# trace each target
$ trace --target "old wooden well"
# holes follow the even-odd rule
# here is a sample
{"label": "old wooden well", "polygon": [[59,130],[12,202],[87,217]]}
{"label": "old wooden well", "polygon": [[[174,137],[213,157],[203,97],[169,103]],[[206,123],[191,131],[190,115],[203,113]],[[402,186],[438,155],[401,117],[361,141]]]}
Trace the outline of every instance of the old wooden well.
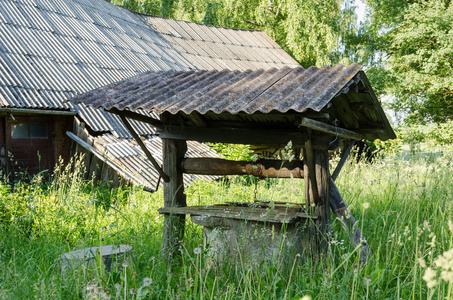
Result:
{"label": "old wooden well", "polygon": [[208,206],[174,207],[160,208],[159,212],[163,214],[190,215],[193,223],[203,226],[203,230],[205,238],[205,243],[209,245],[209,256],[221,262],[227,259],[235,259],[239,258],[244,261],[252,262],[258,264],[266,260],[273,262],[292,260],[296,255],[304,252],[303,245],[308,245],[308,219],[317,219],[304,213],[302,205],[297,203],[281,203],[256,201],[254,202],[233,202]]}
{"label": "old wooden well", "polygon": [[[224,227],[225,241],[233,249],[242,247],[232,239],[235,234],[227,231],[238,209],[254,219],[242,218],[243,222],[260,224],[264,227],[269,223],[262,214],[248,207],[227,207],[230,212],[214,212],[220,207],[202,208],[186,208],[186,197],[184,193],[183,173],[213,175],[232,175],[249,174],[260,177],[291,178],[300,178],[305,180],[305,207],[290,212],[296,218],[284,217],[282,224],[292,224],[296,227],[304,227],[303,231],[295,230],[292,234],[294,242],[290,247],[298,248],[302,245],[311,252],[312,256],[326,251],[331,208],[341,220],[346,230],[350,230],[351,240],[356,244],[363,244],[362,251],[364,259],[369,254],[367,245],[359,230],[351,228],[353,221],[334,183],[336,177],[352,145],[351,141],[396,138],[394,133],[360,65],[353,64],[348,67],[342,66],[304,69],[300,67],[250,71],[172,71],[143,74],[93,91],[76,98],[74,102],[82,102],[97,108],[102,107],[120,117],[148,158],[152,162],[164,181],[164,208],[159,211],[165,215],[162,250],[162,255],[170,260],[177,252],[178,242],[184,239],[185,214],[191,214],[194,222],[203,225],[207,234],[217,227]],[[290,163],[284,161],[236,162],[214,159],[185,159],[186,140],[254,145],[272,152],[287,145],[290,140],[293,148],[300,156]],[[163,167],[156,162],[130,124],[129,118],[154,125],[163,141]],[[335,172],[330,175],[328,151],[341,146],[350,145]],[[267,241],[268,247],[272,248],[271,242]]]}

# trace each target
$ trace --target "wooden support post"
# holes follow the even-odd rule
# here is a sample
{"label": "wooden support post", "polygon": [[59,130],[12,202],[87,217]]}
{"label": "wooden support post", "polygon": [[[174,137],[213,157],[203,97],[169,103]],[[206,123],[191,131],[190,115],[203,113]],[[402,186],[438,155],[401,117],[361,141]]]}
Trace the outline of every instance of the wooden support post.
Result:
{"label": "wooden support post", "polygon": [[[184,193],[183,174],[181,167],[181,162],[187,150],[187,145],[185,140],[163,139],[163,161],[164,173],[169,175],[170,181],[163,184],[164,188],[164,207],[186,207],[186,197]],[[162,249],[161,254],[164,259],[169,262],[176,256],[178,250],[179,242],[183,240],[185,225],[185,215],[180,215],[166,214],[164,218],[164,223]]]}
{"label": "wooden support post", "polygon": [[311,134],[309,134],[309,139],[305,142],[304,155],[304,168],[305,192],[307,211],[310,215],[318,214],[318,218],[310,223],[310,241],[312,254],[314,258],[319,253],[326,253],[327,249],[327,235],[330,222],[329,195],[329,182],[330,176],[328,166],[328,140],[326,139],[324,143],[317,143],[318,147],[313,150],[313,146]]}
{"label": "wooden support post", "polygon": [[342,226],[345,230],[355,248],[360,252],[360,256],[361,260],[365,263],[369,261],[372,255],[371,251],[368,244],[366,240],[362,234],[360,229],[355,225],[355,220],[348,208],[336,186],[333,180],[330,178],[330,204],[331,208],[335,215],[340,221]]}
{"label": "wooden support post", "polygon": [[169,178],[167,174],[163,171],[157,162],[153,157],[142,140],[141,139],[125,116],[124,114],[119,114],[120,117],[123,123],[126,127],[147,157],[154,167],[162,177],[165,182],[169,182]]}
{"label": "wooden support post", "polygon": [[332,177],[333,181],[335,181],[339,174],[343,166],[346,161],[347,157],[349,156],[350,152],[355,144],[355,142],[353,139],[349,144],[346,150],[343,154],[331,177]]}
{"label": "wooden support post", "polygon": [[356,225],[355,227],[356,222],[348,208],[348,207],[337,188],[334,182],[339,174],[349,154],[355,143],[355,141],[351,141],[347,149],[343,154],[341,159],[330,179],[330,183],[329,198],[330,206],[335,216],[338,218],[350,239],[350,240],[353,245],[360,253],[361,260],[365,263],[369,261],[372,255],[371,251],[368,244],[361,231]]}

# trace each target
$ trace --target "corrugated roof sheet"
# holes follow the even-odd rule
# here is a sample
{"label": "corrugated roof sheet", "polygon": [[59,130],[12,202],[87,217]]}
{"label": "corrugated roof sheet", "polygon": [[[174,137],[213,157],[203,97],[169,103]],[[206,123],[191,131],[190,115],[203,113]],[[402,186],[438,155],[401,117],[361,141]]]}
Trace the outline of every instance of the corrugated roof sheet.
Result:
{"label": "corrugated roof sheet", "polygon": [[299,64],[276,43],[263,32],[231,29],[208,26],[198,24],[156,17],[142,16],[143,20],[155,30],[161,33],[161,37],[176,48],[180,54],[190,62],[201,66],[196,68],[209,70],[214,69],[227,69],[238,70],[279,68],[286,66],[296,67]]}
{"label": "corrugated roof sheet", "polygon": [[341,65],[334,67],[326,66],[322,68],[311,67],[307,69],[300,67],[293,68],[285,67],[280,69],[236,71],[222,70],[177,72],[175,71],[146,73],[96,90],[76,98],[73,102],[81,102],[92,107],[110,109],[114,107],[120,110],[128,109],[161,112],[165,111],[174,114],[181,112],[189,114],[195,111],[204,114],[211,112],[218,114],[225,112],[236,114],[240,112],[251,114],[256,112],[267,113],[274,111],[285,113],[290,110],[297,112],[305,112],[308,108],[318,112],[323,108],[338,94],[348,87],[361,69],[361,65],[353,64],[348,67]]}
{"label": "corrugated roof sheet", "polygon": [[[26,1],[3,1],[0,6],[0,71],[4,79],[1,83],[2,104],[9,107],[59,109],[67,109],[71,108],[63,101],[73,96],[110,83],[150,70],[185,70],[191,68],[190,64],[178,54],[137,16],[125,10],[101,1],[38,1],[34,4]],[[166,55],[158,55],[164,51]]]}
{"label": "corrugated roof sheet", "polygon": [[[135,141],[128,139],[120,139],[110,134],[105,134],[94,138],[93,145],[98,151],[105,155],[108,159],[106,163],[108,164],[112,162],[119,166],[123,170],[126,175],[128,173],[134,176],[134,179],[146,187],[155,188],[159,177],[159,173],[155,169]],[[188,150],[185,157],[220,157],[217,153],[202,143],[191,141],[187,141]],[[146,147],[161,166],[162,163],[162,140],[157,137],[152,137],[144,140]],[[193,180],[198,178],[215,179],[219,177],[213,176],[202,176],[198,175],[184,174],[184,182],[186,186]]]}
{"label": "corrugated roof sheet", "polygon": [[[279,67],[285,64],[296,67],[297,63],[264,33],[255,31],[246,31],[218,28],[166,19],[137,15],[102,0],[60,0],[56,1],[40,0],[0,0],[0,103],[3,107],[68,110],[73,108],[64,101],[75,96],[105,85],[149,71],[156,71],[202,69],[206,70],[219,69],[249,69]],[[103,132],[111,131],[122,132],[124,128],[117,128],[118,122],[108,123],[112,119],[103,112],[88,113],[86,107],[76,108],[85,121],[94,131]]]}

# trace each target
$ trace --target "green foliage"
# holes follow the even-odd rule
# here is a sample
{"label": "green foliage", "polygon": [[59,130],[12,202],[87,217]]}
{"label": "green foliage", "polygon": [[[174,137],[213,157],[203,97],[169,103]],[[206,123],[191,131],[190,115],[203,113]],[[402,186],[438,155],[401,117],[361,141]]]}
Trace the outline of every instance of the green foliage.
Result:
{"label": "green foliage", "polygon": [[442,123],[437,124],[433,124],[430,126],[430,130],[428,131],[427,136],[431,139],[437,142],[437,144],[442,145],[453,145],[453,120],[449,120],[449,121]]}
{"label": "green foliage", "polygon": [[429,120],[440,121],[449,119],[453,114],[453,3],[441,0],[433,0],[429,1],[422,1],[412,4],[406,14],[404,20],[391,35],[392,42],[389,47],[390,58],[389,65],[397,79],[397,84],[389,90],[399,98],[399,105],[406,107],[409,111],[418,115],[420,120]]}
{"label": "green foliage", "polygon": [[373,156],[374,159],[379,159],[387,155],[397,156],[401,152],[403,141],[399,138],[396,139],[392,139],[384,141],[382,141],[378,139],[372,142],[368,141],[367,140],[367,144],[371,147],[372,151],[374,151]]}
{"label": "green foliage", "polygon": [[[451,154],[446,154],[433,160],[416,159],[404,160],[390,155],[372,164],[357,163],[353,160],[346,164],[336,181],[338,187],[371,247],[374,259],[366,266],[361,265],[357,254],[337,219],[332,218],[332,235],[329,239],[329,258],[313,263],[306,257],[286,267],[276,262],[257,266],[249,265],[245,262],[228,261],[222,266],[216,265],[210,255],[209,245],[204,244],[201,228],[187,221],[185,239],[181,245],[182,265],[170,268],[159,259],[163,217],[157,213],[157,208],[163,206],[162,191],[152,194],[137,190],[112,196],[128,200],[122,203],[112,201],[110,208],[95,204],[111,191],[95,191],[91,182],[70,174],[80,172],[73,168],[63,169],[50,185],[44,185],[37,179],[31,185],[19,184],[13,191],[6,184],[0,185],[0,203],[10,209],[8,220],[0,229],[0,299],[97,299],[92,295],[95,285],[98,299],[108,294],[114,299],[139,299],[285,299],[299,299],[306,294],[318,299],[426,299],[446,298],[452,284],[445,275],[450,262],[445,262],[446,252],[453,247],[453,225],[449,221],[453,220],[453,189],[451,182],[453,167]],[[271,186],[265,181],[259,181],[256,188],[247,184],[243,177],[235,177],[228,181],[195,181],[186,191],[188,205],[204,205],[229,201],[251,201],[255,196],[264,200],[302,202],[304,193],[304,182],[297,179],[275,180]],[[104,272],[101,264],[91,268],[83,267],[61,273],[55,259],[63,253],[75,249],[114,243],[128,243],[134,248],[131,260],[111,272]],[[32,230],[24,230],[22,216],[28,216]],[[427,274],[432,273],[435,279],[425,280]]]}
{"label": "green foliage", "polygon": [[420,150],[420,145],[425,144],[432,148],[437,147],[441,147],[445,149],[451,148],[453,141],[453,121],[450,120],[446,122],[435,124],[437,123],[430,123],[425,125],[417,124],[410,124],[399,127],[397,132],[398,138],[401,142],[410,146],[411,151]]}
{"label": "green foliage", "polygon": [[252,158],[251,155],[252,151],[250,149],[248,145],[235,144],[221,143],[208,143],[209,146],[219,154],[223,156],[225,159],[232,160],[240,161],[241,160],[249,160]]}
{"label": "green foliage", "polygon": [[453,29],[453,4],[447,0],[434,0],[430,1],[422,0],[411,1],[401,0],[366,0],[369,7],[369,18],[360,31],[358,42],[362,61],[372,67],[369,73],[371,83],[379,94],[388,94],[394,97],[391,108],[400,111],[404,111],[409,114],[406,120],[413,123],[428,121],[445,121],[453,117],[453,59],[453,39],[451,33]]}

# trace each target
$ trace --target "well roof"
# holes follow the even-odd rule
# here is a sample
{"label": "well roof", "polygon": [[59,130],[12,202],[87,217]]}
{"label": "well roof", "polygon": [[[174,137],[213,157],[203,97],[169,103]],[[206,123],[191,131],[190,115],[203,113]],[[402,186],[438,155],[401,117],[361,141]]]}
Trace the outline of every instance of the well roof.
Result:
{"label": "well roof", "polygon": [[[235,71],[230,70],[149,72],[103,87],[77,97],[73,101],[97,108],[138,111],[143,110],[147,112],[178,114],[188,116],[194,114],[201,115],[205,122],[219,121],[242,122],[249,118],[250,126],[262,126],[267,127],[266,123],[278,123],[289,128],[295,125],[294,114],[302,116],[308,112],[327,113],[331,122],[337,120],[339,127],[355,131],[365,138],[373,140],[378,138],[384,140],[396,137],[360,65],[354,64],[347,67],[339,64],[335,67],[325,66],[321,68],[284,67],[279,69]],[[190,126],[190,117],[184,126]]]}

